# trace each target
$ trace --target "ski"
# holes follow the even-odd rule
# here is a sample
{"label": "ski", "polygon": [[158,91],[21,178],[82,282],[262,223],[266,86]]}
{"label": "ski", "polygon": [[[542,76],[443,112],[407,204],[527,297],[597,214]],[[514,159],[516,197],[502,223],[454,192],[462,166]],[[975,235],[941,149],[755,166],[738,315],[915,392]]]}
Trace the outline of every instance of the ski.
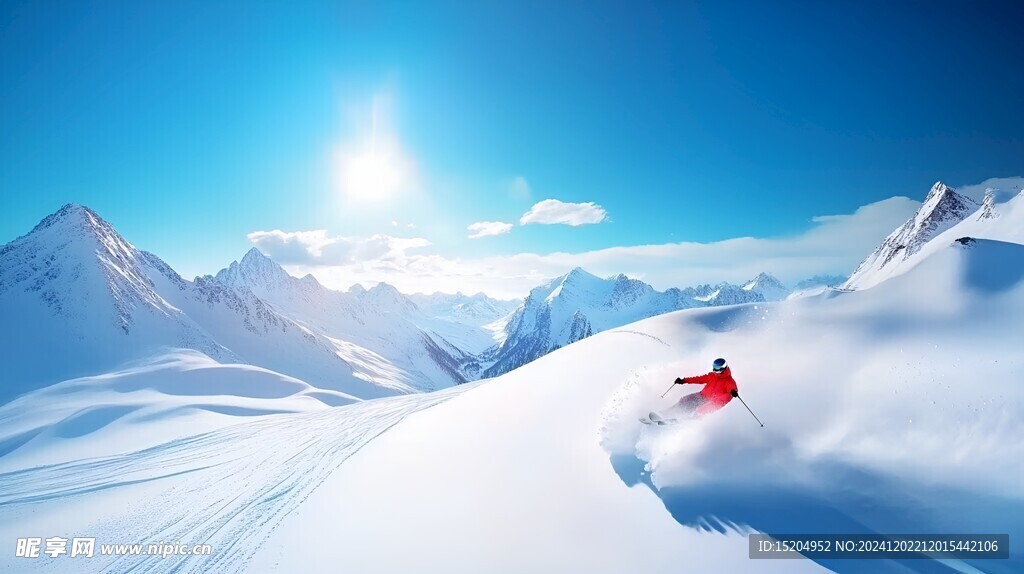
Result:
{"label": "ski", "polygon": [[642,417],[638,419],[641,423],[648,425],[666,426],[678,423],[680,419],[667,419],[655,412],[651,412],[647,417]]}

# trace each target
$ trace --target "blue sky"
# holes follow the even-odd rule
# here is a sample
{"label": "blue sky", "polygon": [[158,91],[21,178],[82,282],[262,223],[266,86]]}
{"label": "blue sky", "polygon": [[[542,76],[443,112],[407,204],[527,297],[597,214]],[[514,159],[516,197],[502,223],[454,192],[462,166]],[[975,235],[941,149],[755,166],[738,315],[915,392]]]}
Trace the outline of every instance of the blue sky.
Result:
{"label": "blue sky", "polygon": [[[915,207],[892,196],[921,200],[936,179],[955,185],[1024,174],[1021,56],[1024,52],[1021,7],[980,3],[782,2],[635,3],[549,2],[266,3],[156,2],[4,3],[0,14],[0,242],[15,238],[65,202],[83,203],[97,210],[136,245],[160,255],[185,275],[215,272],[256,243],[298,272],[313,271],[329,285],[388,279],[406,290],[488,286],[480,277],[521,287],[577,261],[670,283],[701,277],[706,281],[729,279],[773,258],[720,248],[733,238],[796,240],[822,232],[823,215],[849,215],[878,202],[857,242],[848,253],[809,251],[804,265],[768,269],[792,280],[805,271],[842,272]],[[595,254],[629,246],[663,246],[683,242],[718,245],[725,260],[702,267],[676,251],[647,266],[691,270],[673,275]],[[582,225],[519,223],[538,202],[557,199],[564,218]],[[480,223],[497,234],[471,239],[470,224]],[[532,220],[551,220],[551,210],[540,209]]]}

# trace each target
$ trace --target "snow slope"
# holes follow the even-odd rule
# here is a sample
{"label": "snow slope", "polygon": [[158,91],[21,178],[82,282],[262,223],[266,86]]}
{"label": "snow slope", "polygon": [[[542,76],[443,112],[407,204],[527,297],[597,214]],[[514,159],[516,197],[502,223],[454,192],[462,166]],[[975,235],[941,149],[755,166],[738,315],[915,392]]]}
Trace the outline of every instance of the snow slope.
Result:
{"label": "snow slope", "polygon": [[[341,539],[347,564],[368,572],[416,570],[455,572],[590,571],[594,572],[796,570],[811,564],[750,562],[735,524],[767,531],[816,532],[1008,531],[1016,541],[1024,532],[1017,518],[1024,507],[1024,443],[1019,442],[1024,404],[1016,387],[1024,370],[1024,357],[1011,335],[1024,317],[1024,267],[1001,273],[996,291],[974,292],[994,283],[977,272],[996,260],[1017,264],[1024,246],[982,243],[947,248],[913,273],[870,292],[832,295],[775,304],[692,310],[657,317],[583,340],[406,421],[352,457],[294,517],[289,517],[253,563],[256,570],[284,564],[307,571],[329,571],[323,557],[305,550]],[[745,398],[768,425],[761,430],[739,403],[689,426],[656,430],[636,424],[636,416],[657,405],[667,380],[697,371],[719,353],[729,356]],[[825,565],[842,572],[1019,571],[1024,553],[1016,548],[1012,562],[937,563],[925,561],[836,561]],[[930,297],[920,298],[919,281],[938,286]],[[446,540],[459,540],[458,551],[446,551]],[[389,552],[398,539],[404,552]]]}
{"label": "snow slope", "polygon": [[46,536],[96,536],[98,544],[142,540],[157,542],[210,543],[215,551],[212,557],[104,556],[74,560],[68,557],[13,558],[13,552],[0,556],[0,565],[22,572],[45,571],[80,572],[247,572],[246,563],[263,545],[283,518],[300,506],[344,460],[407,415],[430,406],[471,388],[465,385],[445,392],[404,396],[297,415],[274,415],[164,444],[129,455],[91,459],[0,474],[0,536],[7,541],[37,533]]}
{"label": "snow slope", "polygon": [[[0,537],[97,535],[98,542],[210,542],[216,551],[212,558],[128,557],[77,562],[71,571],[280,572],[480,572],[801,571],[825,568],[853,572],[1018,572],[1024,568],[1024,552],[1012,544],[1010,561],[779,561],[748,561],[745,532],[1008,532],[1014,541],[1023,536],[1024,488],[1018,477],[1024,475],[1024,400],[1019,390],[1024,361],[1016,334],[1024,320],[1024,270],[1021,244],[980,240],[944,245],[911,270],[866,291],[836,292],[781,302],[683,310],[596,334],[491,381],[435,393],[381,399],[310,413],[272,415],[131,454],[0,473]],[[641,427],[638,414],[669,405],[688,388],[658,399],[673,377],[701,372],[715,356],[727,356],[744,398],[767,425],[761,429],[739,403],[678,428]],[[0,559],[24,572],[69,564],[66,558],[12,561],[9,555]]]}

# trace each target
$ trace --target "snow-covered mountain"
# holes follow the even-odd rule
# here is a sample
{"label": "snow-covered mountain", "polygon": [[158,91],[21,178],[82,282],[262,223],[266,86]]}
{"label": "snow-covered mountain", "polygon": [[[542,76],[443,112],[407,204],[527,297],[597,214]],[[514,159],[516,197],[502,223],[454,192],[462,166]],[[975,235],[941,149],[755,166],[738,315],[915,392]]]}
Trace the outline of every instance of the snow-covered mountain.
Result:
{"label": "snow-covered mountain", "polygon": [[91,372],[124,360],[156,344],[191,347],[218,358],[231,358],[231,352],[217,343],[201,327],[155,292],[148,273],[152,270],[151,261],[127,242],[91,210],[77,205],[67,205],[45,218],[29,233],[0,248],[0,314],[3,318],[2,343],[5,353],[5,381],[0,399],[6,400],[20,393],[69,376]]}
{"label": "snow-covered mountain", "polygon": [[879,247],[861,263],[842,287],[848,289],[866,289],[907,271],[937,249],[941,249],[960,237],[972,237],[1017,242],[1024,240],[1024,190],[987,188],[981,204],[940,182],[933,186],[924,203],[914,216],[888,236]]}
{"label": "snow-covered mountain", "polygon": [[567,274],[531,291],[524,303],[506,323],[504,341],[482,358],[491,364],[482,372],[485,377],[496,376],[517,368],[552,351],[597,333],[646,318],[680,309],[780,300],[790,292],[774,277],[764,272],[742,286],[723,283],[713,286],[709,284],[683,289],[673,288],[661,293],[644,282],[621,275],[601,279],[577,267]]}
{"label": "snow-covered mountain", "polygon": [[283,291],[297,294],[314,290],[319,283],[311,274],[300,280],[291,276],[281,267],[254,247],[245,254],[240,261],[234,261],[226,268],[218,272],[215,277],[219,281],[231,286],[248,288],[258,295],[265,295],[272,292]]}
{"label": "snow-covered mountain", "polygon": [[663,313],[684,308],[783,300],[790,292],[776,277],[764,272],[741,286],[724,283],[658,292],[644,282],[621,275],[602,280],[578,268],[532,291],[526,301],[492,299],[481,293],[474,295],[437,293],[405,295],[383,282],[368,290],[357,284],[345,293],[322,287],[311,275],[298,280],[254,247],[243,258],[217,273],[217,281],[254,293],[275,309],[335,342],[337,350],[361,376],[380,384],[397,380],[417,390],[430,390],[504,373],[558,348],[604,330]]}
{"label": "snow-covered mountain", "polygon": [[[463,366],[475,360],[460,344],[468,336],[458,324],[446,330],[444,321],[431,321],[412,300],[384,282],[367,290],[358,285],[345,292],[328,289],[310,275],[300,278],[293,277],[269,258],[253,247],[240,261],[233,262],[216,275],[217,281],[243,291],[252,292],[277,310],[330,341],[336,353],[353,366],[356,376],[379,385],[392,386],[407,391],[433,390],[465,382],[468,377],[463,371]],[[476,329],[479,337],[490,343],[490,337],[484,329]],[[456,338],[455,342],[447,340],[446,335]]]}
{"label": "snow-covered mountain", "polygon": [[770,274],[763,272],[752,280],[743,285],[742,289],[745,291],[759,293],[762,297],[764,301],[779,301],[784,299],[792,292],[782,282]]}
{"label": "snow-covered mountain", "polygon": [[931,189],[924,202],[915,214],[886,238],[854,271],[843,287],[850,289],[867,288],[891,276],[893,270],[916,253],[931,239],[961,221],[979,207],[975,201],[968,197],[959,194],[952,188],[938,181]]}
{"label": "snow-covered mountain", "polygon": [[[909,560],[750,560],[748,532],[837,532],[850,533],[994,532],[1023,537],[1024,399],[1019,391],[1022,360],[1018,332],[1024,321],[1024,245],[991,239],[949,240],[939,236],[922,248],[916,265],[866,291],[834,292],[776,303],[685,309],[595,334],[492,381],[305,412],[267,416],[139,450],[117,446],[118,436],[170,430],[174,410],[120,418],[107,410],[57,425],[34,440],[16,437],[0,478],[0,539],[24,538],[26,523],[42,536],[84,533],[102,544],[175,542],[213,545],[212,556],[97,555],[90,559],[0,557],[0,567],[27,573],[73,564],[76,572],[334,572],[340,563],[355,572],[818,572],[1019,572],[1024,564],[1024,549],[1011,543],[1007,560],[920,558]],[[737,400],[712,415],[670,427],[641,427],[637,416],[673,404],[689,387],[659,398],[674,377],[704,371],[717,355],[729,359],[743,399],[766,424],[761,428]],[[172,392],[178,375],[162,372],[156,383],[140,367],[107,377],[78,380],[0,408],[1,429],[19,412],[37,412],[73,385],[102,387],[104,401],[132,389]],[[578,274],[562,290],[594,295],[604,283]],[[1004,222],[1019,208],[1014,202],[998,204]],[[262,374],[301,393],[311,390],[293,381]],[[190,383],[205,384],[221,376],[189,373]],[[640,299],[653,296],[639,285],[629,290]],[[295,396],[280,399],[293,411]],[[227,393],[218,409],[232,408]],[[49,459],[32,456],[47,447]]]}
{"label": "snow-covered mountain", "polygon": [[380,397],[396,391],[353,375],[353,368],[337,353],[333,342],[281,313],[248,290],[235,289],[207,275],[188,282],[155,255],[135,248],[93,211],[80,205],[67,205],[41,221],[31,232],[0,248],[0,314],[6,319],[0,342],[5,350],[6,383],[2,390],[2,400],[63,380],[105,372],[127,363],[163,353],[170,348],[193,349],[220,362],[255,365],[298,378],[321,389],[362,398]]}

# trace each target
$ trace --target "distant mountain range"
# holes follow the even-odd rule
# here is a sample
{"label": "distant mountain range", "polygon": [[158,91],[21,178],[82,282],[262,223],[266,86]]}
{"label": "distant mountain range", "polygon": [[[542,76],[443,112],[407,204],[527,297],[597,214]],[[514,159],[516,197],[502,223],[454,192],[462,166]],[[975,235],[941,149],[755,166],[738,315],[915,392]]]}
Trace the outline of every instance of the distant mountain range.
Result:
{"label": "distant mountain range", "polygon": [[621,275],[602,280],[579,267],[566,274],[532,290],[522,306],[514,313],[505,326],[504,339],[498,347],[484,356],[490,364],[481,375],[485,377],[498,376],[559,348],[602,331],[668,312],[689,308],[782,300],[791,292],[770,274],[763,273],[741,286],[724,283],[679,289],[675,288],[660,292],[644,282]]}
{"label": "distant mountain range", "polygon": [[[5,367],[0,389],[0,451],[6,464],[36,466],[64,461],[68,455],[98,456],[151,446],[163,440],[211,431],[259,415],[315,411],[381,396],[432,390],[506,372],[576,341],[652,316],[679,310],[741,303],[755,308],[763,302],[798,297],[846,298],[853,302],[872,300],[872,294],[839,293],[869,289],[884,283],[882,297],[903,303],[976,301],[1005,292],[1020,278],[1024,232],[1024,194],[1020,187],[956,190],[937,183],[917,213],[882,242],[850,277],[815,276],[797,284],[794,294],[767,272],[739,285],[725,283],[659,291],[644,282],[621,275],[600,278],[578,268],[533,290],[524,301],[499,301],[482,294],[405,295],[386,284],[339,291],[326,288],[310,275],[296,279],[255,248],[215,275],[186,280],[155,255],[136,248],[93,211],[78,205],[67,205],[0,250],[0,363]],[[711,310],[696,310],[680,319],[709,315]]]}
{"label": "distant mountain range", "polygon": [[[331,403],[443,388],[479,378],[497,376],[593,334],[659,314],[688,308],[777,301],[791,296],[791,290],[768,272],[741,284],[720,283],[658,291],[642,281],[621,275],[601,279],[579,267],[532,290],[524,301],[492,299],[484,294],[403,294],[384,282],[369,289],[356,285],[344,292],[323,287],[311,274],[297,279],[255,248],[214,275],[185,280],[156,255],[135,248],[95,212],[81,205],[68,205],[42,220],[31,232],[0,248],[0,310],[15,328],[2,333],[11,380],[0,393],[0,401],[69,378],[99,373],[170,348],[194,349],[220,362],[254,365],[302,380],[325,392],[319,399]],[[950,188],[936,186],[917,217],[899,230],[864,263],[847,283],[857,289],[870,269],[889,269],[974,204],[954,196]],[[1001,215],[1005,193],[985,200],[984,217],[995,222]],[[797,284],[798,290],[844,282],[843,277],[817,276]]]}
{"label": "distant mountain range", "polygon": [[[292,318],[311,332],[321,334],[331,342],[337,355],[349,364],[355,376],[375,384],[403,391],[438,389],[467,381],[461,367],[473,360],[472,350],[492,343],[489,337],[452,320],[424,313],[415,302],[386,283],[379,284],[368,290],[358,285],[345,292],[325,288],[311,274],[301,278],[292,277],[273,261],[254,248],[239,261],[220,271],[214,280],[238,290],[252,293],[276,310]],[[487,299],[479,303],[497,308],[504,303]]]}

